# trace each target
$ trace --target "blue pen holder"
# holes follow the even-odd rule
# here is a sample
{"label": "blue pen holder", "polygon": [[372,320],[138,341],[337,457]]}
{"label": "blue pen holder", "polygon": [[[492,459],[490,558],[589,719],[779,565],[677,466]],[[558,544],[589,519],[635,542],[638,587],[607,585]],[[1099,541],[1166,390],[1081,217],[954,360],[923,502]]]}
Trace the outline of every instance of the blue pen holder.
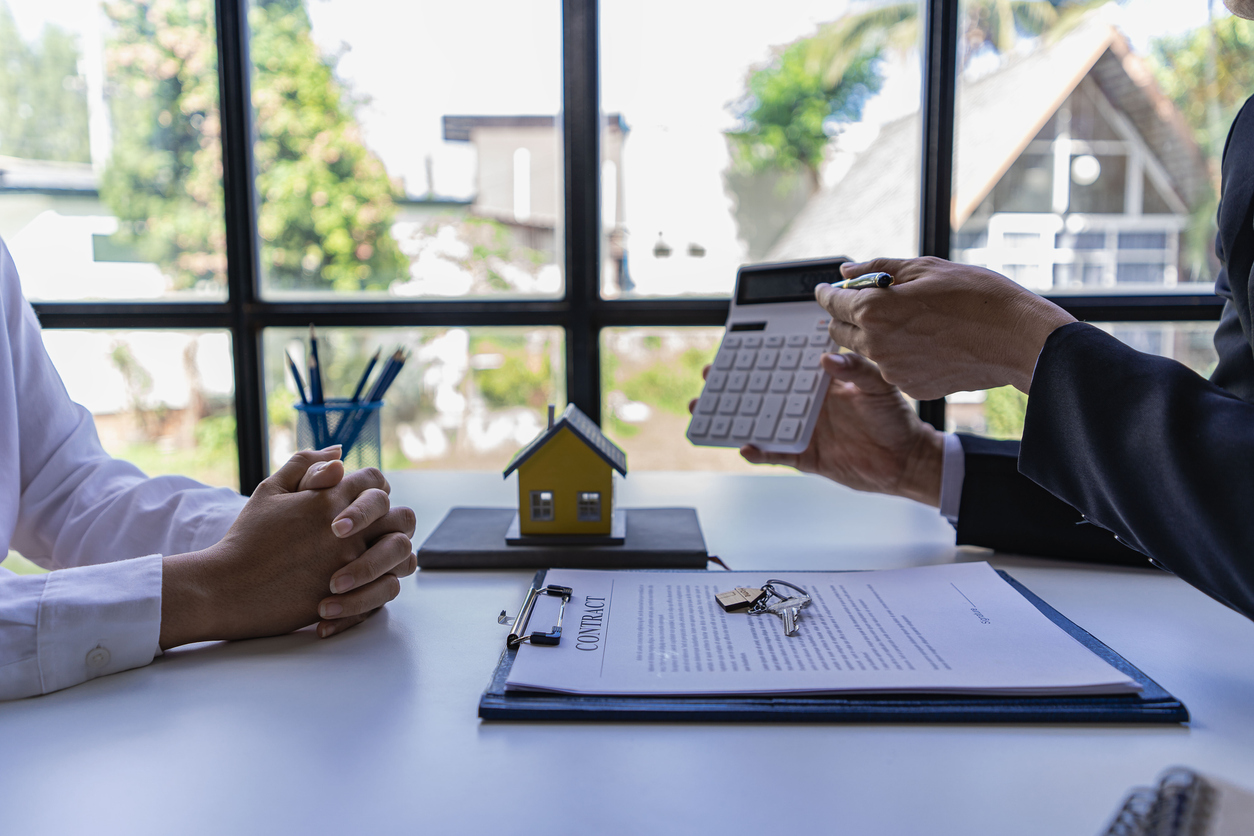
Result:
{"label": "blue pen holder", "polygon": [[342,445],[342,459],[347,470],[351,471],[366,467],[381,468],[381,439],[380,416],[383,402],[354,402],[350,400],[329,399],[322,405],[296,404],[297,415],[296,442],[297,449],[321,449],[337,443]]}

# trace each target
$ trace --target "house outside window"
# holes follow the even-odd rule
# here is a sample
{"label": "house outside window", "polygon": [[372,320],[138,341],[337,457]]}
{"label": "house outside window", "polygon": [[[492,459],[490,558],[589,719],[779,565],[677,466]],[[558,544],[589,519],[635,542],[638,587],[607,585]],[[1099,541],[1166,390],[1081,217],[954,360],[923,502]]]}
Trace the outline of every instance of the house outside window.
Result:
{"label": "house outside window", "polygon": [[580,492],[578,498],[577,519],[581,522],[599,522],[601,518],[601,494],[597,492]]}
{"label": "house outside window", "polygon": [[531,521],[550,521],[554,519],[554,501],[552,491],[534,490],[530,492]]}

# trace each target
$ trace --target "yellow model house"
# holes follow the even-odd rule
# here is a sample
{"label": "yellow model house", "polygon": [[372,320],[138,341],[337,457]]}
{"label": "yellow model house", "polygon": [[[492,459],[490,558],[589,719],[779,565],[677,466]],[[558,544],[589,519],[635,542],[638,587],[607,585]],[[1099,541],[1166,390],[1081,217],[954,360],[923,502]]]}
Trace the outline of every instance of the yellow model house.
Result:
{"label": "yellow model house", "polygon": [[572,403],[555,422],[551,405],[548,428],[515,455],[504,472],[505,477],[518,470],[520,533],[524,536],[549,535],[611,535],[613,500],[613,471],[626,475],[626,457],[624,452],[605,437],[597,426]]}

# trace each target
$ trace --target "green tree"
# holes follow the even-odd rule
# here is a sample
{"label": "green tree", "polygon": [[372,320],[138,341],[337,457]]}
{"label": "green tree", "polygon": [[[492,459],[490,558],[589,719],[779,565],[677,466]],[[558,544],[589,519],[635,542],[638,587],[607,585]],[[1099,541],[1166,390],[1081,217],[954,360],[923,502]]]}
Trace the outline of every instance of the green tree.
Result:
{"label": "green tree", "polygon": [[21,36],[8,4],[0,0],[0,155],[39,160],[89,162],[88,111],[85,82],[78,72],[79,50],[72,36],[57,26],[46,25],[37,41],[28,44]]}
{"label": "green tree", "polygon": [[[250,12],[253,97],[257,119],[256,165],[262,264],[272,285],[294,288],[381,289],[406,272],[407,263],[390,234],[396,191],[380,161],[363,145],[351,101],[335,77],[335,61],[317,50],[302,0],[256,0]],[[114,154],[102,182],[102,194],[124,225],[123,237],[172,275],[177,288],[225,282],[222,171],[213,5],[205,2],[168,3],[157,0],[116,0],[105,7],[116,28],[106,51],[113,84]]]}

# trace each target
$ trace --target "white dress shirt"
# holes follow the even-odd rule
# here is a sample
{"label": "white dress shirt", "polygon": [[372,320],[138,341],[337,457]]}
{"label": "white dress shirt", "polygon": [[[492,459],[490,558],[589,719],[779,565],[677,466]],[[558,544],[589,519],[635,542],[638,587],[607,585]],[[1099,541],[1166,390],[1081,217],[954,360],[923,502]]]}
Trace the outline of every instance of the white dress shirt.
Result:
{"label": "white dress shirt", "polygon": [[198,550],[221,540],[246,500],[233,490],[207,487],[178,475],[148,478],[132,464],[111,458],[101,447],[90,412],[71,400],[43,345],[36,316],[22,295],[17,271],[4,243],[0,240],[0,519],[0,560],[11,547],[36,564],[55,570],[45,575],[21,576],[0,568],[0,700],[51,692],[103,675],[147,664],[157,655],[161,612],[162,556]]}

